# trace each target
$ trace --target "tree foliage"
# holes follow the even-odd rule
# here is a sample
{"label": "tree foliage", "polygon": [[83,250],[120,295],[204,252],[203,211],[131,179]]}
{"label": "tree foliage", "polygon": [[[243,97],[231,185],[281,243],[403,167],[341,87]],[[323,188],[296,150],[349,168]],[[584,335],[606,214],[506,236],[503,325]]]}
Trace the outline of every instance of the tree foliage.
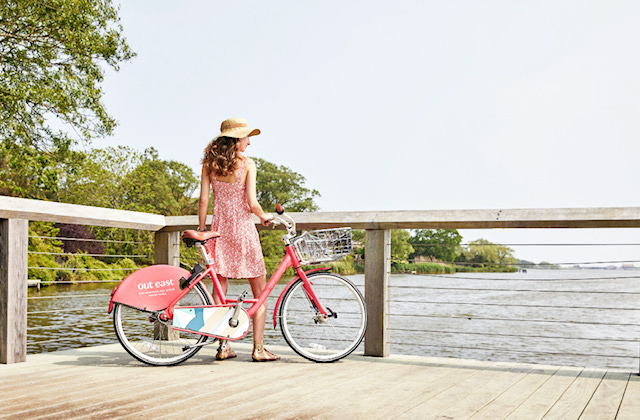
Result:
{"label": "tree foliage", "polygon": [[280,203],[287,211],[297,212],[310,211],[318,211],[318,206],[313,198],[319,197],[320,193],[316,190],[305,187],[306,180],[304,176],[284,166],[275,164],[259,158],[254,158],[258,173],[256,182],[257,198],[264,210],[268,212],[274,212],[276,203]]}
{"label": "tree foliage", "polygon": [[409,242],[410,235],[409,231],[401,229],[391,230],[391,260],[395,262],[406,262],[411,254],[414,252],[414,248],[412,246]]}
{"label": "tree foliage", "polygon": [[64,176],[58,195],[59,201],[94,206],[171,215],[193,214],[197,211],[196,202],[193,195],[200,183],[191,168],[180,162],[160,159],[156,150],[152,148],[139,152],[129,147],[119,146],[114,148],[96,149],[84,154],[76,152],[82,159],[72,170]]}
{"label": "tree foliage", "polygon": [[[406,263],[410,256],[414,251],[413,246],[409,243],[410,235],[409,231],[400,229],[396,230],[391,230],[391,260],[395,263]],[[352,231],[352,240],[354,244],[354,254],[364,257],[366,245],[366,234],[364,230],[356,230],[358,229]]]}
{"label": "tree foliage", "polygon": [[[305,186],[306,181],[305,177],[285,166],[272,163],[260,158],[251,157],[256,162],[257,172],[256,188],[258,201],[266,212],[274,212],[276,203],[281,204],[287,211],[296,212],[318,211],[318,204],[313,200],[321,195],[316,189],[310,189]],[[269,272],[273,272],[284,255],[285,250],[281,240],[282,232],[262,230],[259,234],[266,265]]]}
{"label": "tree foliage", "polygon": [[414,248],[413,259],[417,256],[425,256],[447,262],[453,262],[456,257],[459,244],[461,243],[462,237],[456,229],[438,229],[434,230],[428,229],[420,229],[415,231],[414,235],[410,237],[408,241]]}
{"label": "tree foliage", "polygon": [[462,248],[463,252],[457,257],[456,262],[468,262],[478,264],[503,265],[512,265],[517,263],[517,261],[513,254],[513,249],[503,245],[495,244],[485,239],[478,239],[470,242],[467,246]]}
{"label": "tree foliage", "polygon": [[[33,146],[39,151],[54,149],[67,150],[69,146],[79,140],[85,141],[112,133],[116,123],[107,113],[101,101],[102,93],[103,63],[118,71],[120,62],[131,59],[134,54],[124,39],[117,11],[108,0],[0,0],[0,139],[27,146]],[[73,138],[68,134],[67,129],[74,131]]]}
{"label": "tree foliage", "polygon": [[58,187],[58,178],[67,152],[63,153],[56,148],[48,153],[42,153],[32,145],[24,145],[5,139],[0,142],[0,195],[46,200],[55,200]]}

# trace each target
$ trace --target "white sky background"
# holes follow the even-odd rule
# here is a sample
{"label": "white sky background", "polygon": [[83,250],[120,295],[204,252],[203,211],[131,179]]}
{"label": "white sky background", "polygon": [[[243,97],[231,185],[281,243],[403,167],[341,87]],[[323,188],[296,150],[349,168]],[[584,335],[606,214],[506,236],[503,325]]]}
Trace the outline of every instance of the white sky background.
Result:
{"label": "white sky background", "polygon": [[[290,168],[307,177],[307,186],[322,192],[318,203],[324,211],[640,206],[638,158],[640,154],[640,5],[639,1],[457,1],[185,1],[122,1],[120,14],[128,42],[139,55],[116,73],[108,70],[104,84],[106,109],[120,122],[113,137],[94,142],[93,147],[128,145],[140,150],[154,146],[163,158],[187,163],[199,174],[202,151],[226,117],[241,116],[263,132],[253,139],[247,153]],[[463,230],[464,242],[481,237],[500,243],[640,243],[639,229],[539,230]],[[516,257],[537,261],[567,262],[640,260],[640,246],[598,248],[516,248]]]}

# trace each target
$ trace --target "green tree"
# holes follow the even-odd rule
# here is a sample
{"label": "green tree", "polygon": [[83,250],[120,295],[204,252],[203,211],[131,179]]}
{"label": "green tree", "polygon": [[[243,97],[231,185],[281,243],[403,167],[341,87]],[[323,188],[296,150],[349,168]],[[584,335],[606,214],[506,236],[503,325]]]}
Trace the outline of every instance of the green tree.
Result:
{"label": "green tree", "polygon": [[77,162],[70,171],[60,178],[60,184],[57,201],[117,209],[126,209],[132,203],[128,203],[124,191],[125,177],[141,164],[144,158],[143,154],[129,147],[119,146],[103,149],[95,149],[85,152],[74,152],[74,158]]}
{"label": "green tree", "polygon": [[454,262],[462,237],[456,229],[438,229],[434,230],[426,229],[415,230],[415,234],[407,240],[413,246],[414,250],[413,257],[420,256],[428,256],[446,262]]}
{"label": "green tree", "polygon": [[497,265],[509,265],[516,264],[517,260],[513,255],[513,249],[503,245],[495,244],[485,239],[476,239],[478,240],[471,241],[468,246],[464,248],[462,258],[457,260],[458,261],[464,260],[475,263]]}
{"label": "green tree", "polygon": [[414,248],[412,246],[408,241],[410,237],[409,231],[400,229],[398,230],[391,230],[391,260],[394,262],[406,262],[410,255],[414,252]]}
{"label": "green tree", "polygon": [[56,239],[49,239],[57,236],[59,229],[55,228],[51,223],[37,222],[33,221],[29,222],[28,267],[28,278],[40,280],[44,282],[54,282],[57,278],[57,272],[55,269],[61,266],[56,260],[56,255],[63,252],[63,246],[62,242]]}
{"label": "green tree", "polygon": [[124,177],[124,194],[131,210],[150,212],[169,216],[191,214],[197,214],[197,202],[193,197],[199,182],[191,168],[181,162],[159,160],[157,152],[153,149],[146,149],[142,163]]}
{"label": "green tree", "polygon": [[318,211],[318,204],[313,200],[321,194],[316,190],[305,187],[306,180],[304,176],[284,166],[275,164],[259,158],[251,158],[256,162],[257,172],[257,179],[256,183],[257,195],[257,199],[265,211],[274,211],[277,203],[281,204],[287,211],[299,212],[310,211]]}
{"label": "green tree", "polygon": [[119,146],[114,148],[96,149],[86,153],[74,152],[79,162],[72,171],[60,178],[62,182],[58,196],[59,201],[110,208],[156,213],[166,215],[175,215],[194,214],[197,210],[196,201],[193,197],[199,182],[192,169],[181,162],[160,159],[156,150],[152,148],[139,152],[129,147]]}
{"label": "green tree", "polygon": [[0,138],[40,149],[49,147],[64,148],[75,142],[63,128],[71,128],[76,138],[90,140],[95,137],[110,134],[115,126],[115,121],[107,114],[101,101],[102,93],[101,87],[104,71],[101,65],[106,64],[115,70],[119,70],[119,63],[131,59],[134,55],[124,38],[118,15],[110,0],[0,0]]}
{"label": "green tree", "polygon": [[[95,149],[85,153],[74,152],[74,157],[80,161],[73,170],[63,177],[58,196],[60,201],[79,204],[127,210],[140,211],[167,215],[175,215],[196,214],[197,210],[197,200],[192,197],[199,183],[191,168],[179,162],[160,159],[156,150],[152,148],[140,152],[129,147],[119,146],[113,148]],[[97,239],[117,242],[106,242],[105,253],[111,255],[139,255],[150,256],[152,252],[152,234],[144,231],[98,227],[92,227]],[[139,258],[138,262],[150,263],[151,259]]]}
{"label": "green tree", "polygon": [[[305,177],[285,166],[272,163],[260,158],[251,158],[256,162],[257,174],[256,186],[258,202],[266,212],[274,212],[276,203],[281,204],[288,212],[299,212],[316,211],[320,209],[314,199],[321,195],[316,189],[310,189],[305,186],[306,181]],[[281,239],[282,231],[261,230],[259,234],[267,268],[269,272],[273,272],[284,255],[285,251]]]}
{"label": "green tree", "polygon": [[94,138],[111,134],[116,124],[114,119],[107,114],[101,101],[104,64],[118,71],[119,63],[131,59],[134,55],[124,38],[117,13],[109,0],[0,0],[0,194],[36,199],[55,200],[60,176],[65,174],[73,162],[71,146],[79,142],[87,143]]}
{"label": "green tree", "polygon": [[63,165],[59,162],[65,161],[67,153],[55,149],[48,153],[42,153],[32,145],[22,145],[6,139],[0,142],[0,195],[46,200],[55,200],[58,187],[58,181],[60,169]]}
{"label": "green tree", "polygon": [[[391,230],[391,258],[393,262],[406,262],[411,254],[415,251],[409,242],[410,234],[407,230]],[[359,230],[357,229],[352,231],[352,242],[362,244],[359,248],[354,246],[354,253],[364,257],[366,245],[366,237],[365,230]]]}

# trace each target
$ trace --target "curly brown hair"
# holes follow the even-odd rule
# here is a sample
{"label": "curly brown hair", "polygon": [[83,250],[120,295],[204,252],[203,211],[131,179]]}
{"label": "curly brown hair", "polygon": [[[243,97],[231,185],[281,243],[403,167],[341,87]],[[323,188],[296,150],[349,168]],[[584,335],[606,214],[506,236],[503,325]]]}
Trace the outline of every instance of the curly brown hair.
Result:
{"label": "curly brown hair", "polygon": [[222,136],[211,141],[205,149],[204,156],[202,160],[203,165],[206,165],[209,172],[219,177],[225,177],[234,171],[237,158],[237,144],[240,139]]}

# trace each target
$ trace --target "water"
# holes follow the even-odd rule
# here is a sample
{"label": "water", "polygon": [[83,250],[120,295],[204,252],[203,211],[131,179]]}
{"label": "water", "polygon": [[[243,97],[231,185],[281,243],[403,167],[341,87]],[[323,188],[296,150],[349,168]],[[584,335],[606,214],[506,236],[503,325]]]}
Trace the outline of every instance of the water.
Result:
{"label": "water", "polygon": [[[391,275],[390,332],[392,353],[570,365],[638,370],[640,345],[640,271],[578,270],[529,270],[529,273],[459,273],[455,275]],[[28,305],[28,353],[35,353],[117,342],[113,328],[111,316],[107,314],[109,295],[115,284],[99,284],[44,286],[41,291],[30,290]],[[269,344],[286,345],[279,329],[273,329],[272,311],[276,300],[288,280],[282,279],[270,297],[265,342]],[[235,296],[244,290],[250,290],[248,282],[230,282],[229,296]],[[363,290],[364,275],[348,276]],[[251,342],[251,334],[243,340]]]}
{"label": "water", "polygon": [[529,273],[461,273],[451,276],[392,276],[390,295],[391,352],[452,357],[612,368],[638,371],[640,343],[640,271],[578,270],[529,270]]}

